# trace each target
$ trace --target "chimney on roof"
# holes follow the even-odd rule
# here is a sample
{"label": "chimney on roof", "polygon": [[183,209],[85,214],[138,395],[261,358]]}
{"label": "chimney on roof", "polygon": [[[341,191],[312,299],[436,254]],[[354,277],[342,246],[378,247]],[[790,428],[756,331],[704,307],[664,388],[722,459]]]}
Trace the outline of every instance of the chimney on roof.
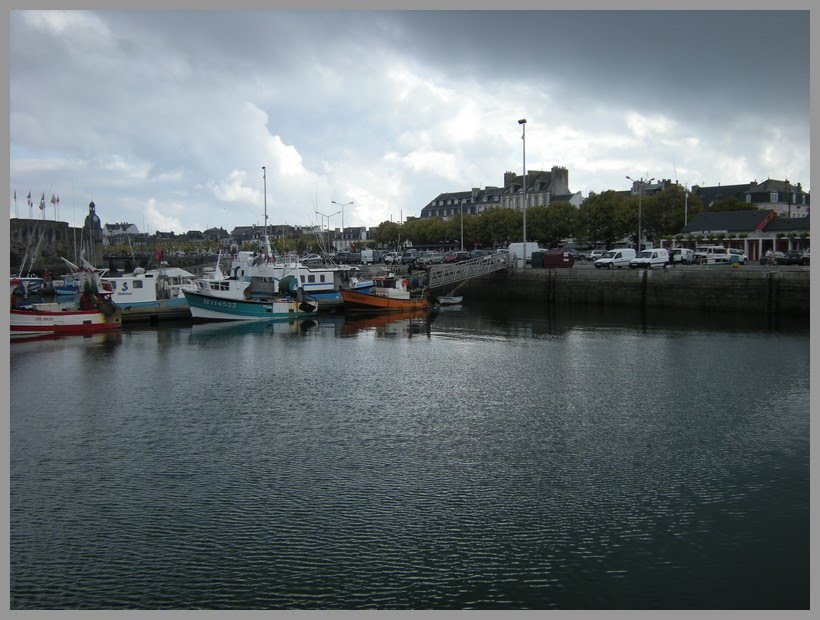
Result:
{"label": "chimney on roof", "polygon": [[563,196],[570,194],[568,187],[568,171],[565,167],[553,166],[551,169],[551,178],[550,197]]}
{"label": "chimney on roof", "polygon": [[478,187],[473,187],[472,190],[471,195],[472,199],[475,199],[480,190],[479,189]]}
{"label": "chimney on roof", "polygon": [[508,171],[504,173],[504,187],[507,188],[514,182],[517,175],[513,172]]}

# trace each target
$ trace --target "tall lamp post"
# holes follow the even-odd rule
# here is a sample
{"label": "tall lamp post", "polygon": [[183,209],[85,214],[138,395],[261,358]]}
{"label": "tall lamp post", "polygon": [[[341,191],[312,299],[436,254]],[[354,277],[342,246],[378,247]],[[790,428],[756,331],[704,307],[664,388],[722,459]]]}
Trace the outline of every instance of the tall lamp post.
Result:
{"label": "tall lamp post", "polygon": [[637,252],[641,252],[641,223],[642,201],[642,194],[644,185],[648,183],[652,183],[654,181],[654,177],[647,180],[642,177],[640,180],[635,180],[628,176],[625,177],[630,180],[634,183],[638,184],[639,192],[639,210],[638,227],[637,248]]}
{"label": "tall lamp post", "polygon": [[526,258],[527,254],[526,249],[527,241],[526,220],[527,198],[526,173],[526,142],[525,137],[526,119],[521,119],[517,121],[522,127],[522,161],[523,173],[522,177],[523,185],[523,259],[522,268],[526,268]]}
{"label": "tall lamp post", "polygon": [[332,200],[331,203],[341,207],[341,222],[343,245],[343,249],[347,247],[345,240],[344,215],[344,207],[354,204],[352,201],[347,203],[342,204]]}
{"label": "tall lamp post", "polygon": [[[341,212],[338,212],[328,215],[322,213],[317,211],[314,212],[324,218],[327,218],[327,248],[325,251],[326,254],[329,253],[330,242],[329,231],[329,219],[334,216]],[[323,228],[323,223],[319,226]],[[324,220],[321,221],[324,222]]]}
{"label": "tall lamp post", "polygon": [[460,226],[461,230],[461,250],[463,253],[464,249],[464,242],[463,219],[463,200],[464,199],[460,200],[460,218],[461,222]]}

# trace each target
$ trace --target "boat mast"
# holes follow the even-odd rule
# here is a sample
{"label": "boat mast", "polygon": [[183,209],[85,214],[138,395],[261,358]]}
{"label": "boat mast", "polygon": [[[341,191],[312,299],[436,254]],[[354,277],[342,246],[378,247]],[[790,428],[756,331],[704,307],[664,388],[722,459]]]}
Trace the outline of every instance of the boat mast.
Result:
{"label": "boat mast", "polygon": [[267,262],[270,258],[272,253],[271,251],[268,233],[268,219],[266,203],[266,167],[262,165],[263,175],[264,210],[264,236],[263,234],[264,243],[265,261]]}

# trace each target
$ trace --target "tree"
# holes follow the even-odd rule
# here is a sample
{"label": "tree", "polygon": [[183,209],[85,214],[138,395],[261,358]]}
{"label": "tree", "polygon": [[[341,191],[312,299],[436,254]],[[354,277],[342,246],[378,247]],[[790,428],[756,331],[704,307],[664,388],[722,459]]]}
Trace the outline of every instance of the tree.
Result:
{"label": "tree", "polygon": [[[628,234],[632,221],[630,214],[630,208],[625,197],[613,190],[609,190],[600,194],[591,194],[578,210],[575,235],[578,239],[592,243],[601,243],[611,248],[616,241]],[[635,224],[637,220],[637,207],[635,213]]]}

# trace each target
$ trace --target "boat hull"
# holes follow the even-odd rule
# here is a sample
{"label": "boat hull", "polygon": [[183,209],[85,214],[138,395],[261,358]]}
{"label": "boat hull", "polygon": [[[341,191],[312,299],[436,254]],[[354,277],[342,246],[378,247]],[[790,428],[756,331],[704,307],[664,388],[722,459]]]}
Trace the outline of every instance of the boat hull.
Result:
{"label": "boat hull", "polygon": [[317,302],[310,300],[303,301],[282,299],[260,300],[256,299],[246,300],[219,298],[185,290],[184,294],[188,304],[191,315],[194,319],[231,321],[284,319],[308,317],[315,316],[318,306]]}
{"label": "boat hull", "polygon": [[407,299],[391,297],[352,290],[341,290],[346,310],[359,311],[367,311],[396,312],[428,308],[429,304],[428,299],[425,297]]}
{"label": "boat hull", "polygon": [[121,325],[121,314],[119,310],[110,317],[97,310],[55,311],[45,311],[33,309],[13,308],[10,315],[10,332],[12,338],[19,337],[50,334],[60,335],[89,334],[118,329]]}

